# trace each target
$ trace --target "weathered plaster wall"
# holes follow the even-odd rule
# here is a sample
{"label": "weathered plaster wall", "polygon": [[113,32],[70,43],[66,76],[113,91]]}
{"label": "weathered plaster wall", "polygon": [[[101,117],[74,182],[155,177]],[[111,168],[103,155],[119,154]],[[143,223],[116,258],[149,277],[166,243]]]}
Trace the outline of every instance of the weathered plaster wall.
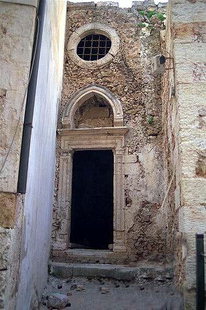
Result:
{"label": "weathered plaster wall", "polygon": [[60,98],[62,84],[64,39],[66,14],[66,1],[50,0],[46,2],[46,16],[45,16],[37,84],[31,142],[28,171],[27,190],[24,201],[23,220],[23,229],[19,283],[16,308],[17,310],[37,309],[39,299],[47,279],[48,261],[50,245],[51,219],[53,199],[53,188],[54,182],[55,160],[56,130],[57,112],[58,105]]}
{"label": "weathered plaster wall", "polygon": [[[164,94],[169,100],[166,109],[167,121],[168,119],[167,138],[168,145],[167,154],[169,173],[168,181],[174,172],[175,174],[173,185],[171,192],[170,202],[174,201],[173,206],[171,203],[169,209],[175,219],[175,224],[173,224],[173,231],[176,239],[176,275],[178,283],[182,285],[186,292],[195,292],[195,237],[195,233],[204,233],[206,218],[205,212],[206,200],[206,181],[205,177],[206,157],[206,145],[205,127],[206,104],[205,102],[206,92],[206,1],[171,0],[169,4],[169,19],[166,49],[170,56],[174,58],[174,64],[171,60],[167,67],[174,67],[174,71],[169,69],[170,73],[166,73],[168,84],[165,84]],[[187,309],[194,309],[194,294],[192,299],[185,294]]]}
{"label": "weathered plaster wall", "polygon": [[[5,165],[0,176],[0,190],[4,192],[11,192],[15,193],[17,185],[19,160],[21,143],[22,123],[24,116],[24,107],[25,103],[24,98],[28,81],[32,48],[36,13],[35,7],[31,6],[6,3],[0,2],[1,10],[0,9],[1,19],[1,53],[0,57],[1,67],[1,112],[1,147],[0,151],[1,157],[1,168],[3,164],[14,137],[14,141]],[[22,23],[18,23],[20,19]]]}
{"label": "weathered plaster wall", "polygon": [[[62,98],[59,116],[60,121],[65,105],[69,102],[72,95],[80,89],[93,83],[106,87],[120,100],[124,113],[124,125],[130,129],[126,137],[125,178],[125,218],[127,241],[127,248],[130,262],[141,260],[163,261],[165,257],[165,223],[163,219],[164,214],[160,207],[163,199],[164,188],[163,163],[161,106],[160,77],[152,75],[151,64],[151,57],[160,53],[159,27],[150,30],[144,29],[137,25],[142,21],[135,6],[131,9],[120,9],[114,6],[104,6],[91,4],[68,4],[66,45],[71,34],[79,27],[88,23],[97,22],[108,25],[116,30],[120,38],[120,49],[111,63],[98,68],[81,68],[71,60],[65,48],[65,66]],[[61,225],[65,224],[61,221],[69,210],[59,210],[55,206],[54,213],[53,242],[60,242],[65,238],[61,234]],[[54,253],[57,257],[60,250]],[[57,164],[57,171],[60,169]]]}
{"label": "weathered plaster wall", "polygon": [[[31,57],[36,13],[35,3],[32,1],[32,6],[24,1],[25,5],[15,4],[19,1],[0,1],[0,68],[1,72],[0,77],[0,171],[0,309],[7,309],[7,303],[5,291],[5,286],[9,283],[11,290],[11,296],[12,296],[18,268],[19,256],[19,247],[21,219],[21,198],[17,194],[17,184],[22,131],[22,125],[24,117],[24,113],[25,103],[24,98],[28,84]],[[16,267],[15,275],[13,278],[13,272]]]}

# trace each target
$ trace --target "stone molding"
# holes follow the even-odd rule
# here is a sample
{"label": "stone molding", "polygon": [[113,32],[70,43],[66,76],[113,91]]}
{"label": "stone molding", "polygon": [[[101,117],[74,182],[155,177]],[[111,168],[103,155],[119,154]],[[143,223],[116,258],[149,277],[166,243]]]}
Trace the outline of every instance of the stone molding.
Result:
{"label": "stone molding", "polygon": [[58,186],[58,205],[57,207],[58,217],[63,224],[58,232],[57,238],[54,244],[54,250],[66,250],[70,247],[69,240],[70,227],[71,199],[72,169],[72,155],[75,150],[91,150],[96,149],[103,150],[108,149],[113,151],[114,157],[114,175],[113,179],[114,185],[114,207],[113,230],[113,252],[122,252],[126,251],[125,241],[125,209],[124,186],[124,167],[125,145],[124,137],[128,130],[126,127],[108,127],[106,128],[80,129],[75,129],[71,130],[67,129],[62,129],[58,131],[60,136],[60,145],[61,149],[59,171],[60,178]]}
{"label": "stone molding", "polygon": [[123,113],[122,106],[120,102],[107,88],[100,86],[95,85],[91,85],[81,89],[72,96],[65,108],[63,113],[62,122],[63,127],[71,129],[75,127],[74,124],[74,116],[76,111],[84,102],[95,94],[97,94],[104,98],[110,105],[113,111],[114,121],[114,127],[119,126],[123,126]]}
{"label": "stone molding", "polygon": [[[119,37],[116,31],[112,28],[104,24],[100,23],[91,23],[83,26],[82,26],[74,31],[69,40],[67,46],[68,55],[74,63],[83,68],[89,68],[93,69],[97,67],[102,66],[111,62],[117,53],[119,49],[120,41]],[[90,34],[101,34],[107,36],[111,41],[111,47],[108,53],[102,58],[98,60],[94,61],[86,61],[80,58],[77,54],[77,46],[80,41],[86,36]]]}

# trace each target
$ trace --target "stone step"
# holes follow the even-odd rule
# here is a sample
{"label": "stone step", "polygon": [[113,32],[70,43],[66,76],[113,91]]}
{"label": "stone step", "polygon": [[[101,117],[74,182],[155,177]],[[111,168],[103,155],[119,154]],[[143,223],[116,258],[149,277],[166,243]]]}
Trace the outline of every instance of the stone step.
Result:
{"label": "stone step", "polygon": [[115,252],[108,250],[103,250],[81,249],[69,249],[67,250],[54,250],[53,249],[51,259],[57,262],[74,263],[79,263],[110,264],[118,264],[123,265],[128,263],[129,257],[128,259],[128,254],[125,252]]}
{"label": "stone step", "polygon": [[129,281],[135,280],[136,281],[140,281],[144,280],[162,282],[171,281],[173,277],[173,274],[171,266],[161,267],[163,266],[145,265],[140,265],[133,267],[126,266],[122,265],[100,264],[88,264],[70,263],[50,262],[49,267],[50,265],[50,274],[57,277],[61,278],[80,277],[101,278],[101,277],[105,278],[109,278],[118,280]]}

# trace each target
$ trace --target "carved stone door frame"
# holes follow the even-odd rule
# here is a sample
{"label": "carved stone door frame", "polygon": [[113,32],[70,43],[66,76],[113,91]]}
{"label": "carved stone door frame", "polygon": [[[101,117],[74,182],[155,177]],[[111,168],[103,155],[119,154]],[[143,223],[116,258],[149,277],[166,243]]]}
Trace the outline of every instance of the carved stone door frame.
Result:
{"label": "carved stone door frame", "polygon": [[72,177],[72,155],[74,151],[81,150],[112,150],[114,155],[114,175],[113,179],[114,191],[114,197],[113,232],[113,252],[123,252],[126,250],[125,241],[125,209],[124,186],[124,164],[125,146],[124,137],[129,128],[123,127],[103,127],[105,128],[81,129],[62,129],[58,131],[60,138],[60,145],[61,149],[59,169],[58,200],[58,214],[63,218],[59,218],[61,225],[58,231],[58,237],[54,245],[54,250],[59,250],[57,249],[65,250],[69,249],[71,214],[71,199]]}

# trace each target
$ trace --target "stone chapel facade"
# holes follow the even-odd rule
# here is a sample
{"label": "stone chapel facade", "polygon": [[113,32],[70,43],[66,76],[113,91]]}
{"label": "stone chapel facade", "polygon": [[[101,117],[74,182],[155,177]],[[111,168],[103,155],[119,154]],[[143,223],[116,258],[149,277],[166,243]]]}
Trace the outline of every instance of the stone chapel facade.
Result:
{"label": "stone chapel facade", "polygon": [[[102,184],[104,180],[99,180],[100,184],[93,188],[91,196],[82,196],[82,208],[79,212],[85,212],[80,219],[75,219],[75,208],[73,200],[83,192],[75,192],[72,187],[75,186],[72,173],[76,174],[73,162],[76,151],[83,155],[83,151],[99,151],[99,156],[106,156],[104,151],[109,150],[113,153],[111,190],[113,200],[110,206],[112,215],[111,222],[104,222],[102,230],[111,230],[112,237],[103,248],[108,251],[99,261],[130,263],[146,260],[165,263],[174,255],[173,250],[166,245],[166,226],[164,210],[162,204],[166,184],[164,178],[161,85],[161,76],[152,72],[152,58],[160,53],[164,43],[160,37],[160,30],[165,28],[162,21],[150,29],[142,29],[140,24],[141,18],[137,15],[141,8],[121,9],[114,3],[109,6],[103,6],[92,3],[84,4],[70,4],[68,6],[68,14],[66,30],[64,75],[62,99],[59,111],[56,190],[56,195],[53,224],[53,256],[60,260],[74,256],[76,261],[75,251],[71,249],[75,240],[81,240],[81,236],[72,237],[75,224],[82,226],[84,237],[96,221],[101,225],[96,209],[102,200],[107,191]],[[92,248],[98,250],[102,249],[101,243],[94,246],[88,241],[83,241],[77,247],[84,248]],[[93,173],[92,168],[88,166],[87,176],[85,180],[85,186]],[[106,201],[98,212],[102,213],[101,218],[107,212]],[[109,44],[109,50],[104,52],[103,48],[105,37]],[[148,4],[145,10],[157,10],[155,4]],[[83,182],[84,167],[78,176],[79,182]],[[105,234],[99,230],[93,228],[92,234]],[[84,223],[94,216],[91,222],[88,226]],[[105,163],[105,169],[109,169],[109,163]],[[100,187],[103,193],[97,193]],[[90,190],[85,187],[86,192]]]}

